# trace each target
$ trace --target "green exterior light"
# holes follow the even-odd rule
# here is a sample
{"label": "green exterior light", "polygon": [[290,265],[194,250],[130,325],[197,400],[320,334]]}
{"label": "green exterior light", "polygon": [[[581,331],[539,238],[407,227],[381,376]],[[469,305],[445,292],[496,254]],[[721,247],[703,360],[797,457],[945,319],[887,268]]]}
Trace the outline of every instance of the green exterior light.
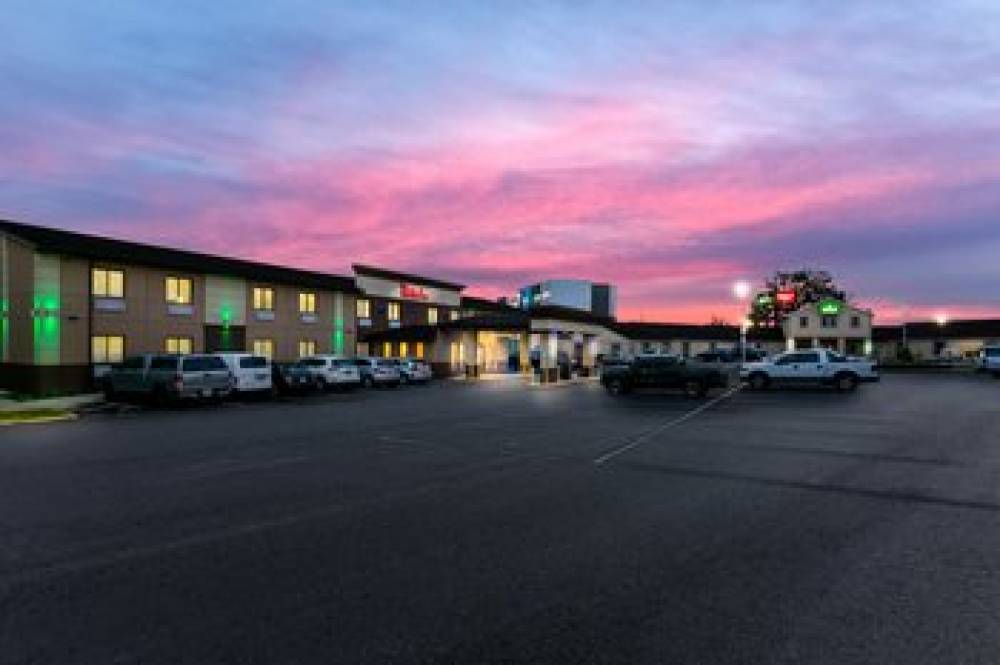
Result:
{"label": "green exterior light", "polygon": [[771,304],[773,300],[772,295],[765,293],[759,295],[756,299],[757,304],[762,306]]}
{"label": "green exterior light", "polygon": [[342,317],[336,317],[334,324],[334,330],[332,340],[332,347],[335,354],[340,355],[344,354],[345,339],[344,321]]}
{"label": "green exterior light", "polygon": [[837,315],[843,310],[843,303],[838,300],[829,298],[820,301],[817,306],[818,312],[822,315]]}

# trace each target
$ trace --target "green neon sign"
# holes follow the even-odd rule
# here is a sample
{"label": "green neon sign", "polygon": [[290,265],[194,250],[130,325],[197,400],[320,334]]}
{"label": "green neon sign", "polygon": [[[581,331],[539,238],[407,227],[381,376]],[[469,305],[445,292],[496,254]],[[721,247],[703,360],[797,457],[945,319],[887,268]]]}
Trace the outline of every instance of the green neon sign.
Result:
{"label": "green neon sign", "polygon": [[833,299],[826,299],[819,302],[817,309],[821,315],[836,315],[840,313],[843,307],[843,303],[841,301]]}
{"label": "green neon sign", "polygon": [[771,295],[766,293],[758,296],[756,302],[760,305],[767,305],[771,303],[773,299]]}

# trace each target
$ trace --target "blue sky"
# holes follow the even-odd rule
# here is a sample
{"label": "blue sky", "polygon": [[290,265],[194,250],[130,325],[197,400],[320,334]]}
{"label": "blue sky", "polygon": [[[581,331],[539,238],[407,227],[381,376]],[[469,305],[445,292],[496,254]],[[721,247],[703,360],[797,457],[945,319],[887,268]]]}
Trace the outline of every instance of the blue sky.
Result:
{"label": "blue sky", "polygon": [[948,312],[954,316],[1000,315],[1000,219],[1000,4],[983,2],[482,3],[12,2],[0,8],[7,38],[0,44],[0,217],[338,271],[358,260],[465,281],[480,295],[508,294],[522,282],[549,277],[590,277],[619,283],[623,316],[695,321],[736,316],[728,286],[737,278],[761,279],[773,270],[808,265],[831,270],[858,299],[875,307],[883,320]]}

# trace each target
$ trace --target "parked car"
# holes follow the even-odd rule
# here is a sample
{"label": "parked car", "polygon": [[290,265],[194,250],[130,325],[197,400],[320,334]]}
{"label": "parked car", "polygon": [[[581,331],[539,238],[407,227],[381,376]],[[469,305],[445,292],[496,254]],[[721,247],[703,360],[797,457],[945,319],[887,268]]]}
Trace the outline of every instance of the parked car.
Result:
{"label": "parked car", "polygon": [[879,381],[879,375],[871,361],[851,359],[832,350],[822,349],[811,349],[786,352],[768,361],[745,364],[740,371],[741,379],[747,382],[752,389],[761,390],[773,386],[819,385],[832,386],[841,391],[853,391],[859,383]]}
{"label": "parked car", "polygon": [[105,396],[108,401],[149,396],[151,392],[151,387],[148,381],[148,372],[150,363],[155,356],[152,353],[128,357],[122,362],[112,366],[102,379]]}
{"label": "parked car", "polygon": [[1000,346],[985,346],[980,352],[978,360],[980,370],[991,373],[996,378],[1000,378]]}
{"label": "parked car", "polygon": [[625,394],[637,389],[649,388],[662,389],[681,389],[688,397],[704,397],[710,389],[728,386],[728,379],[724,371],[696,363],[689,363],[685,359],[669,355],[642,355],[626,363],[605,365],[600,381],[611,394]]}
{"label": "parked car", "polygon": [[398,368],[392,359],[384,358],[375,358],[361,357],[354,360],[359,372],[361,384],[367,387],[397,387],[401,382],[401,376]]}
{"label": "parked car", "polygon": [[282,394],[301,393],[307,392],[314,387],[313,378],[308,368],[296,361],[295,363],[272,363],[272,383],[277,391]]}
{"label": "parked car", "polygon": [[233,390],[238,393],[247,394],[254,394],[271,393],[273,386],[271,363],[267,357],[248,353],[220,353],[215,355],[223,360],[234,378]]}
{"label": "parked car", "polygon": [[[737,348],[735,349],[719,349],[700,353],[695,355],[694,359],[700,362],[709,363],[738,363],[743,362],[744,358],[743,352]],[[747,347],[745,354],[745,358],[747,362],[754,362],[762,360],[766,358],[766,353],[759,349]]]}
{"label": "parked car", "polygon": [[324,390],[335,388],[340,389],[347,389],[356,387],[361,384],[361,377],[358,366],[350,359],[332,355],[315,355],[300,359],[298,364],[304,368],[309,374],[313,384],[317,389]]}
{"label": "parked car", "polygon": [[217,356],[200,354],[187,355],[158,355],[151,359],[147,374],[151,395],[155,401],[174,401],[188,399],[211,400],[220,400],[229,395],[233,388],[234,378],[223,360]]}
{"label": "parked car", "polygon": [[432,380],[432,369],[427,363],[420,359],[414,358],[403,358],[398,360],[397,365],[402,383],[426,383]]}

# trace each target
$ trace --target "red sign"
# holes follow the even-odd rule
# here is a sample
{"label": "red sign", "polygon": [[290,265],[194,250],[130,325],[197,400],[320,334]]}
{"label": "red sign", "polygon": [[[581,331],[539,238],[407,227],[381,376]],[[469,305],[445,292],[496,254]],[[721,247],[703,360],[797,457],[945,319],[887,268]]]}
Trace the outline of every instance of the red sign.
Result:
{"label": "red sign", "polygon": [[783,291],[778,291],[776,295],[776,299],[779,304],[785,305],[789,305],[794,303],[796,299],[796,292],[789,290]]}
{"label": "red sign", "polygon": [[429,295],[422,287],[404,283],[400,284],[400,297],[404,298],[422,300],[429,300]]}

